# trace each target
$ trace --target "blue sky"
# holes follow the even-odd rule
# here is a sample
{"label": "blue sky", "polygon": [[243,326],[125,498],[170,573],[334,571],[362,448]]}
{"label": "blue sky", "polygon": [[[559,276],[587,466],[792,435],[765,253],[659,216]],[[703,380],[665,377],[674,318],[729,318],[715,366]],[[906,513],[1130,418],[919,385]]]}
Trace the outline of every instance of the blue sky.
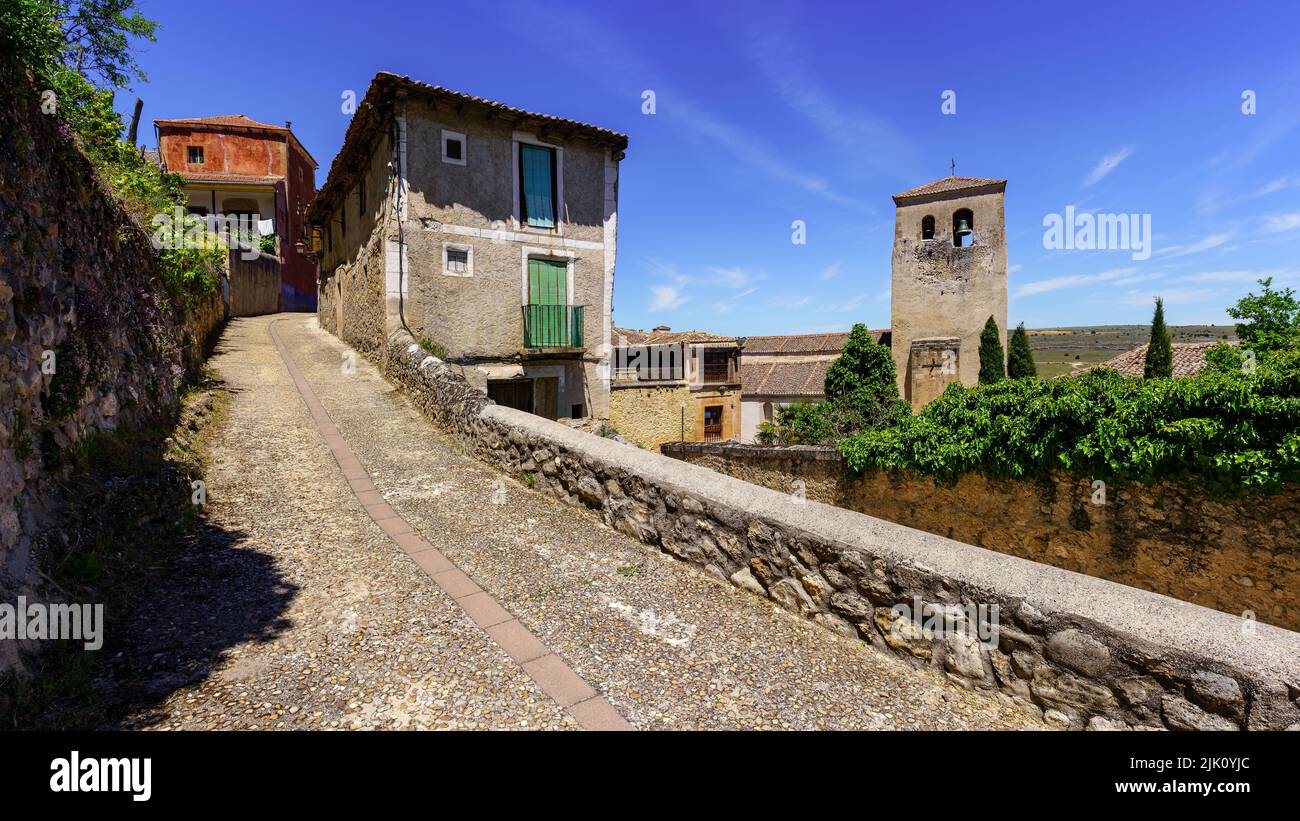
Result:
{"label": "blue sky", "polygon": [[[189,4],[142,0],[144,13],[163,24],[156,44],[143,44],[145,119],[240,113],[271,123],[292,120],[294,131],[319,161],[319,187],[347,127],[340,96],[351,88],[360,98],[376,70],[386,70],[533,110],[591,122],[630,134],[630,147],[622,166],[615,322],[626,327],[672,326],[743,335],[832,331],[859,322],[888,326],[893,194],[947,174],[953,157],[959,175],[1005,178],[1012,322],[1035,327],[1149,322],[1153,295],[1162,295],[1171,324],[1231,322],[1223,310],[1262,276],[1300,287],[1300,4],[1277,2],[1147,4],[1098,2],[1068,7],[1039,2],[957,3],[732,3],[494,2],[487,6],[396,2],[222,3],[219,14],[195,14]],[[1069,206],[1081,213],[1150,214],[1153,252],[1143,261],[1127,250],[1048,250],[1042,220]],[[806,224],[806,245],[791,243],[793,221]],[[956,114],[941,111],[945,90],[956,92]],[[641,113],[645,90],[655,91],[655,114]],[[1255,114],[1242,113],[1246,90],[1254,92]],[[122,92],[117,107],[127,113],[135,96]]]}

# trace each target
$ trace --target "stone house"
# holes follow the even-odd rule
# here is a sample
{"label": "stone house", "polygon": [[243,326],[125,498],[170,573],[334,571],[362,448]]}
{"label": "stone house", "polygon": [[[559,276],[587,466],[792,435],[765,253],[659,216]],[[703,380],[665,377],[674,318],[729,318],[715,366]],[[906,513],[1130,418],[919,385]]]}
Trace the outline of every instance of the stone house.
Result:
{"label": "stone house", "polygon": [[612,295],[616,248],[618,169],[628,142],[624,134],[567,119],[531,112],[383,72],[375,77],[355,113],[327,179],[309,213],[319,257],[319,318],[322,326],[360,350],[376,351],[395,328],[404,327],[498,403],[550,418],[608,419]]}
{"label": "stone house", "polygon": [[183,176],[190,214],[257,219],[266,233],[275,233],[280,282],[279,309],[315,311],[316,307],[316,266],[307,253],[303,220],[315,194],[316,161],[294,135],[288,122],[283,126],[267,125],[240,114],[196,118],[155,120],[157,159],[163,169]]}
{"label": "stone house", "polygon": [[737,339],[698,331],[674,332],[667,326],[658,326],[649,332],[615,328],[614,366],[610,388],[610,425],[620,434],[644,448],[655,449],[670,441],[717,442],[737,439],[740,432],[740,346]]}
{"label": "stone house", "polygon": [[898,376],[900,395],[917,410],[941,394],[950,382],[977,385],[979,369],[979,337],[990,315],[999,327],[1006,350],[1008,305],[1008,274],[1004,208],[1005,180],[949,176],[895,195],[896,221],[892,261],[891,304],[892,350]]}
{"label": "stone house", "polygon": [[[745,337],[742,364],[741,428],[740,437],[742,442],[751,442],[757,434],[760,423],[773,421],[778,407],[798,403],[815,403],[824,400],[824,383],[827,369],[839,356],[849,337],[848,332],[821,334],[807,334]],[[890,329],[870,331],[877,343],[887,345],[891,343]]]}

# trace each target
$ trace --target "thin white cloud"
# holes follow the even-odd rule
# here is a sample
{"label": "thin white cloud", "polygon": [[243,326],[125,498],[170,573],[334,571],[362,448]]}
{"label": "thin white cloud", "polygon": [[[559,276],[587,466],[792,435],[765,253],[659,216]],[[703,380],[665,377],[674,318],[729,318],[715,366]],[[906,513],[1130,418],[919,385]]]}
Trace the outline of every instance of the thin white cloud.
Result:
{"label": "thin white cloud", "polygon": [[1108,270],[1097,274],[1077,275],[1064,275],[1028,283],[1020,286],[1013,295],[1016,297],[1031,296],[1067,288],[1109,281],[1132,275],[1136,272],[1136,268],[1129,267]]}
{"label": "thin white cloud", "polygon": [[1156,251],[1156,255],[1168,258],[1173,258],[1197,254],[1223,245],[1233,237],[1232,231],[1209,236],[1197,242],[1187,245],[1179,245],[1167,246]]}
{"label": "thin white cloud", "polygon": [[812,300],[811,295],[796,299],[792,298],[775,298],[768,303],[774,307],[788,310],[803,307],[809,304]]}
{"label": "thin white cloud", "polygon": [[745,288],[754,282],[766,279],[766,274],[753,272],[739,267],[709,267],[712,283],[734,288]]}
{"label": "thin white cloud", "polygon": [[1088,175],[1083,184],[1086,187],[1094,185],[1105,177],[1133,153],[1132,147],[1126,146],[1103,157]]}
{"label": "thin white cloud", "polygon": [[817,277],[821,281],[828,281],[835,278],[840,272],[842,267],[840,262],[836,261],[822,270]]}
{"label": "thin white cloud", "polygon": [[676,287],[663,285],[664,286],[653,286],[651,290],[652,298],[648,310],[655,311],[672,309],[684,304],[687,300]]}
{"label": "thin white cloud", "polygon": [[1273,234],[1293,231],[1300,228],[1300,211],[1289,213],[1268,215],[1264,219],[1263,232]]}

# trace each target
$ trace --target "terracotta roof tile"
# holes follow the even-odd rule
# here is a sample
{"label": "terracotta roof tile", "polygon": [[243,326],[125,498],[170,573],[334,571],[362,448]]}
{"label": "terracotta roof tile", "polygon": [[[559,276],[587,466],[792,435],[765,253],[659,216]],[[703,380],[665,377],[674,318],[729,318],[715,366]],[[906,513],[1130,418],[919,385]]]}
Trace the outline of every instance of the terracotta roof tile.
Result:
{"label": "terracotta roof tile", "polygon": [[[1206,365],[1205,352],[1219,342],[1197,342],[1193,343],[1172,343],[1173,363],[1173,376],[1193,376],[1202,371]],[[1143,377],[1145,369],[1145,360],[1149,344],[1126,352],[1094,366],[1076,371],[1071,375],[1078,375],[1097,368],[1109,368],[1128,376]]]}
{"label": "terracotta roof tile", "polygon": [[745,363],[742,356],[741,379],[743,396],[802,397],[812,400],[820,399],[823,395],[826,372],[833,359],[796,362],[779,362]]}
{"label": "terracotta roof tile", "polygon": [[[839,333],[760,336],[745,337],[744,353],[750,355],[760,355],[790,353],[811,354],[822,353],[839,355],[849,336],[848,331]],[[881,342],[882,337],[888,338],[889,328],[869,331],[877,343]]]}
{"label": "terracotta roof tile", "polygon": [[156,125],[194,125],[229,126],[255,128],[282,131],[290,130],[283,126],[277,126],[256,121],[242,114],[234,115],[220,115],[208,117],[193,118],[160,119],[154,121]]}
{"label": "terracotta roof tile", "polygon": [[947,176],[894,195],[894,199],[918,197],[954,192],[994,185],[1000,185],[1005,186],[1006,179],[993,179],[953,176]]}
{"label": "terracotta roof tile", "polygon": [[619,344],[622,338],[626,338],[627,344],[638,345],[685,344],[718,342],[723,343],[733,343],[737,340],[733,337],[718,335],[700,331],[686,331],[678,332],[658,330],[653,330],[649,332],[615,327],[612,331],[613,340],[615,344]]}

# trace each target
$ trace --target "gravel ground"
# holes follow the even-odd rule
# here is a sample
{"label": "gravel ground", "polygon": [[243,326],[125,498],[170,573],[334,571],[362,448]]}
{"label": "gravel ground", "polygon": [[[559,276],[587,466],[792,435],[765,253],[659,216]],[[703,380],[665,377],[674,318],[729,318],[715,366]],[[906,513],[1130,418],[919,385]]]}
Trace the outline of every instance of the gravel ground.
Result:
{"label": "gravel ground", "polygon": [[[177,612],[167,602],[189,603],[183,620],[138,625],[140,656],[129,664],[143,691],[157,690],[157,702],[126,717],[118,726],[152,729],[568,728],[576,724],[367,517],[316,430],[268,334],[268,318],[232,319],[211,362],[232,393],[228,410],[208,442],[207,501],[200,538],[187,560],[201,569],[160,580],[162,612]],[[286,322],[298,340],[325,350],[302,329],[302,314]]]}
{"label": "gravel ground", "polygon": [[[829,632],[607,528],[595,517],[535,491],[470,457],[422,416],[363,358],[349,374],[340,365],[345,346],[304,315],[283,315],[277,328],[296,363],[388,503],[564,659],[638,728],[1041,729],[1041,721],[989,695],[969,692],[938,675]],[[174,709],[191,715],[180,726],[564,726],[572,720],[552,705],[366,518],[313,429],[268,336],[269,316],[232,321],[214,365],[237,391],[210,483],[213,516],[225,517],[278,562],[299,590],[287,614],[292,623],[271,645],[234,647],[227,667],[180,698]]]}

